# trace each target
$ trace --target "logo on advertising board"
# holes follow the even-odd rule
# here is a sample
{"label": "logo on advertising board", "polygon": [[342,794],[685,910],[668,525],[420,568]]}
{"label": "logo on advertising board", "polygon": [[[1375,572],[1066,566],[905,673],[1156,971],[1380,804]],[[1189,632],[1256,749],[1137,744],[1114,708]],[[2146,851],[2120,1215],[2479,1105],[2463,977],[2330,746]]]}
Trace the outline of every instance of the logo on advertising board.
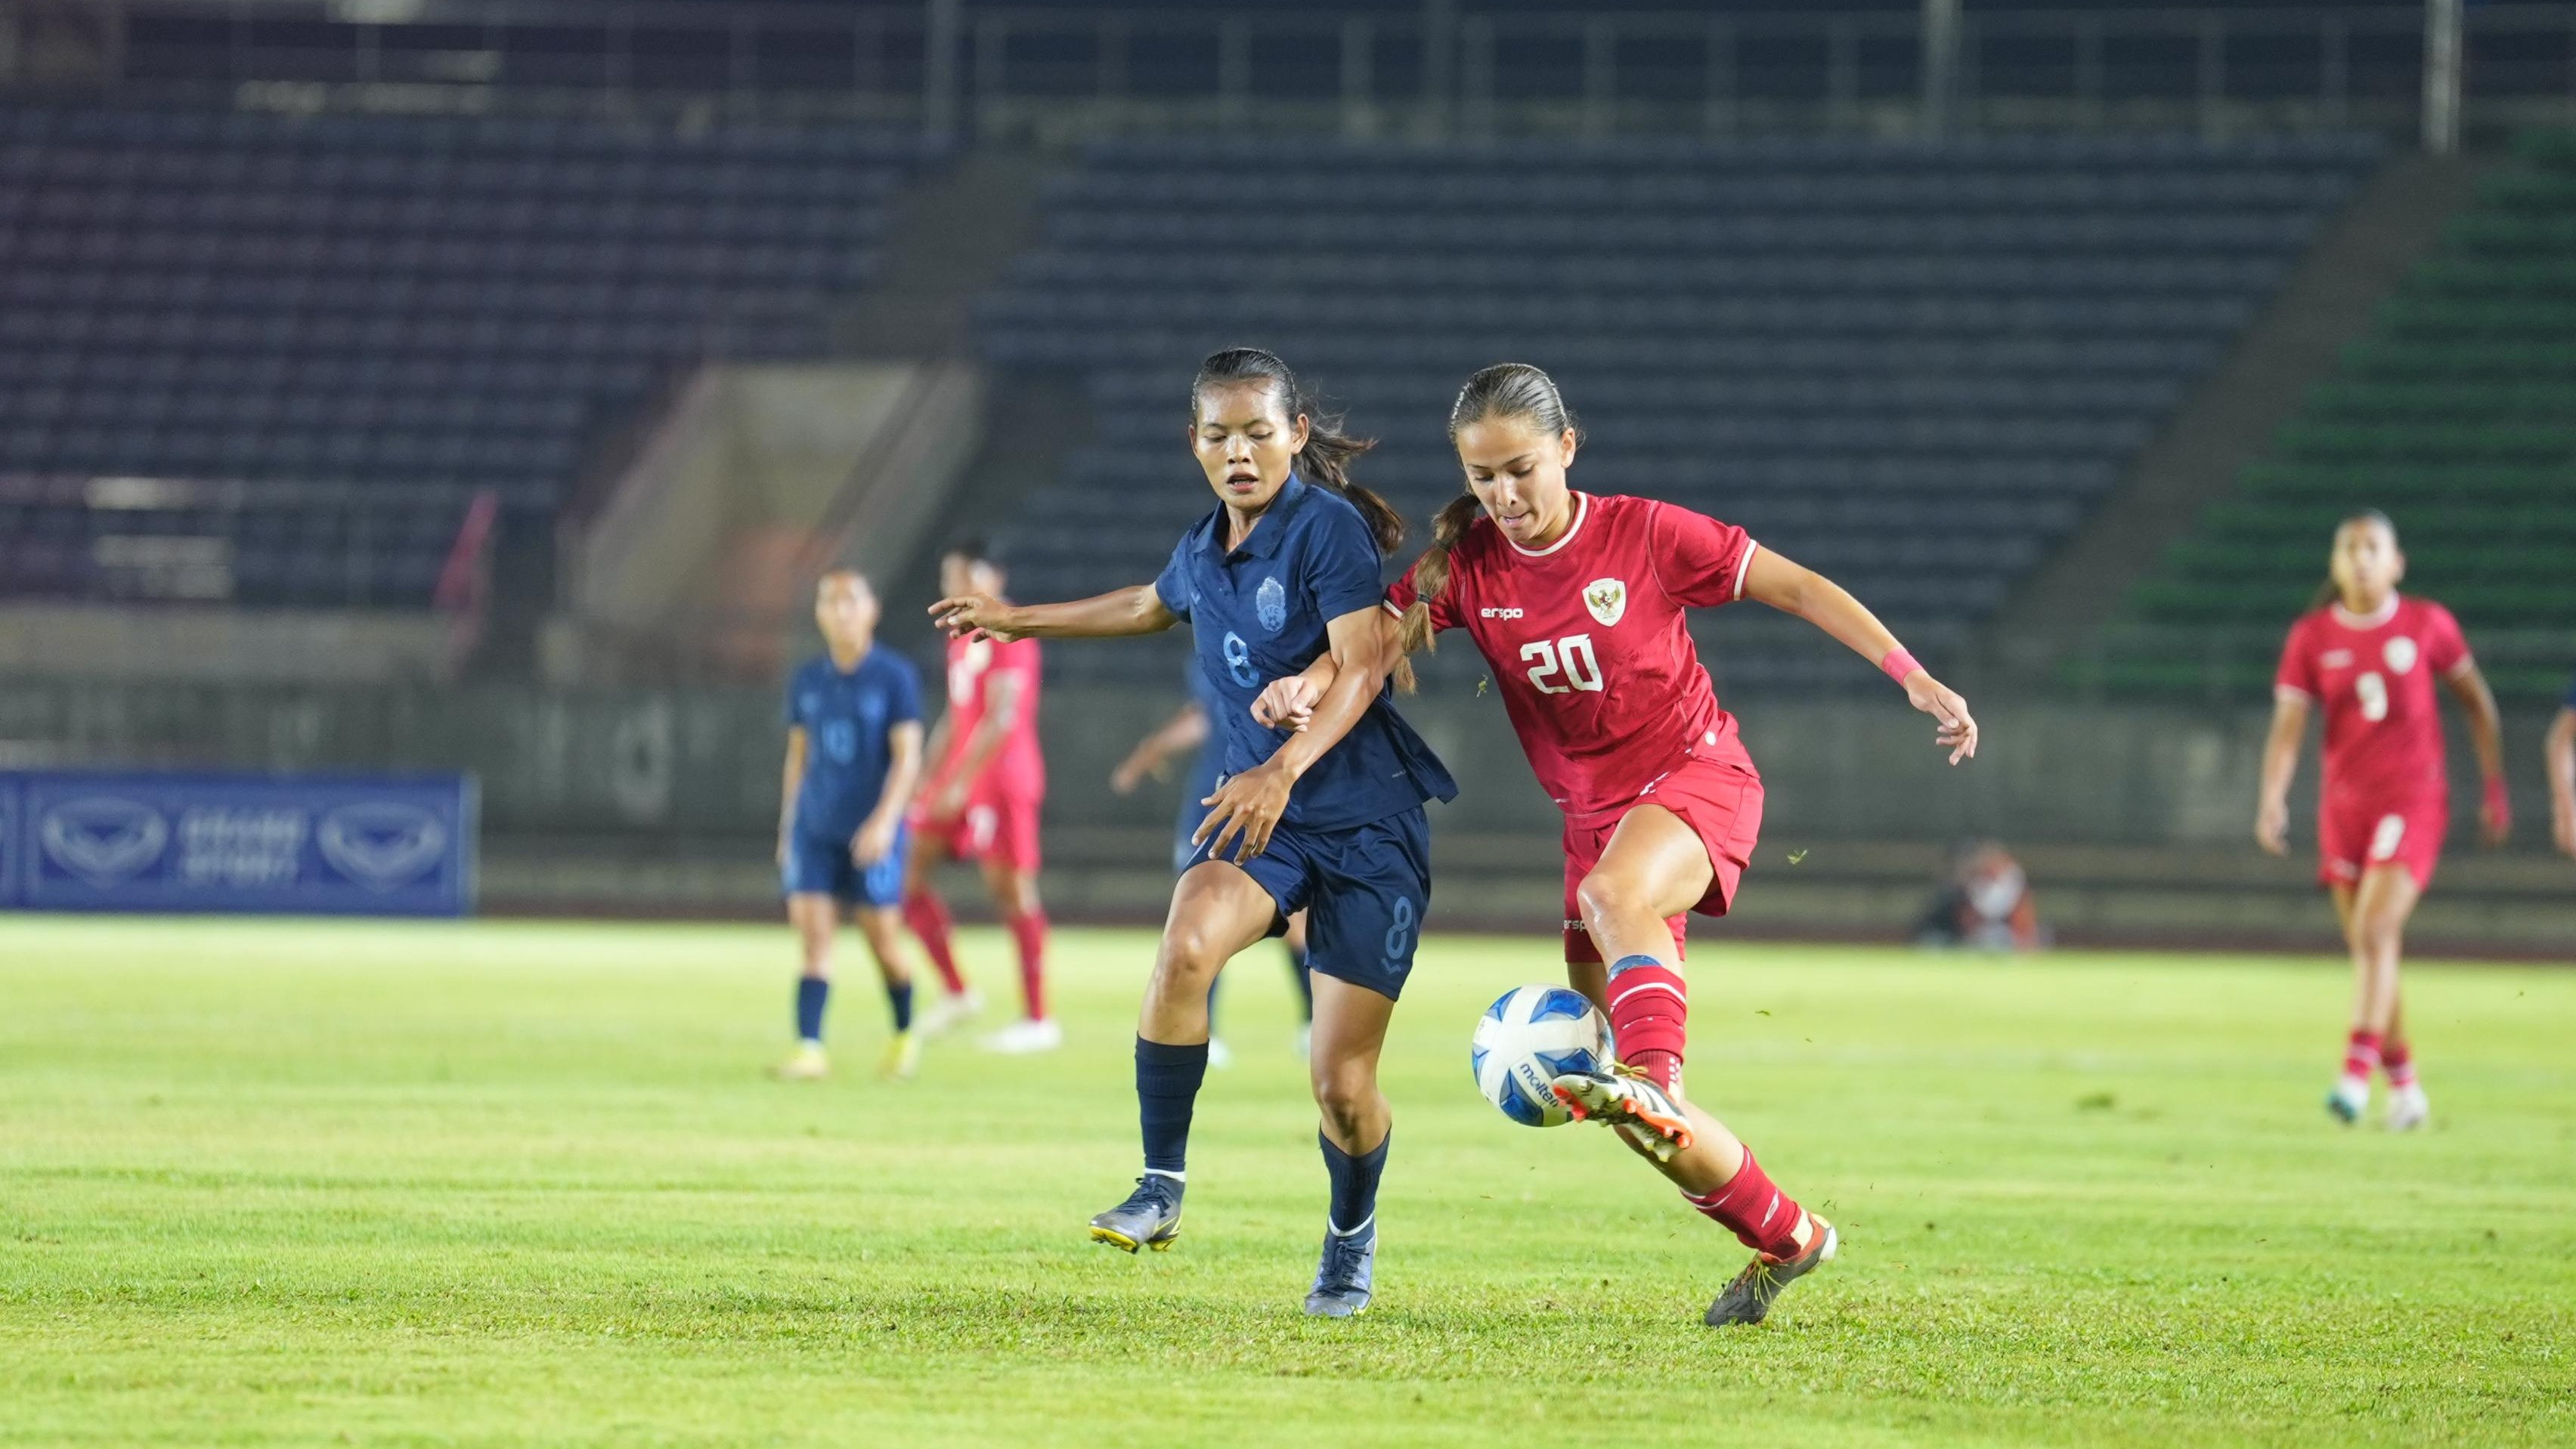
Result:
{"label": "logo on advertising board", "polygon": [[441,819],[424,809],[394,801],[372,801],[345,806],[327,813],[320,822],[315,837],[326,862],[353,881],[376,891],[390,890],[412,881],[440,863],[447,853],[448,832]]}
{"label": "logo on advertising board", "polygon": [[106,888],[140,873],[158,861],[169,840],[169,824],[160,812],[133,800],[107,796],[92,796],[67,801],[44,812],[37,835],[44,854],[70,873],[95,887]]}

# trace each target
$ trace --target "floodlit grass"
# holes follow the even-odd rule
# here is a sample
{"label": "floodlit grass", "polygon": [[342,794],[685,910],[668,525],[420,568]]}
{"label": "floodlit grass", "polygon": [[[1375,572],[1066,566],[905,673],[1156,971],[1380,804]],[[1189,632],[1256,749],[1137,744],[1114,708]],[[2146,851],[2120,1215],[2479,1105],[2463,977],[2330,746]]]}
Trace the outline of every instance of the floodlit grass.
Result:
{"label": "floodlit grass", "polygon": [[[1427,944],[1387,1054],[1396,1122],[1375,1310],[1349,1324],[1298,1315],[1323,1219],[1323,1181],[1280,968],[1267,948],[1237,963],[1225,1008],[1240,1063],[1201,1098],[1187,1233],[1176,1252],[1133,1258],[1083,1242],[1083,1219],[1124,1194],[1135,1156],[1128,1044],[1146,936],[1066,932],[1058,950],[1068,1051],[1008,1061],[943,1041],[910,1086],[869,1079],[884,1006],[858,977],[834,1004],[843,1078],[789,1087],[760,1074],[785,1043],[790,949],[784,929],[607,925],[0,921],[0,1444],[1476,1444],[2569,1444],[2576,1429],[2576,976],[2539,969],[2419,969],[2410,1004],[2439,1126],[2412,1138],[2332,1128],[2318,1107],[2336,1052],[2345,978],[2333,961],[2068,955],[2020,965],[1849,949],[1703,946],[1691,1085],[1756,1145],[1776,1177],[1845,1225],[1846,1255],[1755,1330],[1707,1332],[1697,1313],[1743,1254],[1598,1130],[1516,1128],[1475,1097],[1464,1062],[1474,1013],[1508,985],[1552,977],[1550,942],[1443,938]],[[988,989],[1010,995],[997,936],[968,934]]]}

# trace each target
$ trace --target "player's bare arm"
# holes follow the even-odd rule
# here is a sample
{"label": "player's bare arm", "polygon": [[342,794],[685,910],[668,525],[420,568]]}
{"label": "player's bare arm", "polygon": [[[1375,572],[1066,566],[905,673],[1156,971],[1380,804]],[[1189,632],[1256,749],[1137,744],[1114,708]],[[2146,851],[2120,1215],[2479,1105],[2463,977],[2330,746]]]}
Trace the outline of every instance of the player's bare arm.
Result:
{"label": "player's bare arm", "polygon": [[866,869],[888,858],[920,777],[925,730],[917,720],[896,724],[888,733],[890,763],[887,778],[877,805],[853,836],[851,852],[854,863]]}
{"label": "player's bare arm", "polygon": [[2473,658],[2466,658],[2441,677],[2467,717],[2471,741],[2484,784],[2479,814],[2482,841],[2490,847],[2503,845],[2510,836],[2511,816],[2505,776],[2500,714],[2491,690]]}
{"label": "player's bare arm", "polygon": [[1159,727],[1139,742],[1112,772],[1109,783],[1114,792],[1123,796],[1132,793],[1146,777],[1163,778],[1167,762],[1175,755],[1201,747],[1208,739],[1211,724],[1201,706],[1193,700],[1177,711]]}
{"label": "player's bare arm", "polygon": [[2287,830],[2288,816],[2287,799],[2312,705],[2308,695],[2285,688],[2276,691],[2275,708],[2262,759],[2255,837],[2259,846],[2270,855],[2281,856],[2288,854]]}
{"label": "player's bare arm", "polygon": [[2576,707],[2562,707],[2555,716],[2544,741],[2544,761],[2552,802],[2553,841],[2560,854],[2576,859]]}
{"label": "player's bare arm", "polygon": [[[1883,669],[1893,657],[1910,661],[1900,642],[1866,606],[1830,580],[1765,548],[1757,550],[1746,570],[1743,595],[1808,621]],[[1949,751],[1953,766],[1976,755],[1979,729],[1962,698],[1917,665],[1906,671],[1900,683],[1913,707],[1936,718],[1936,745]]]}
{"label": "player's bare arm", "polygon": [[[1341,674],[1333,652],[1323,653],[1300,674],[1272,681],[1250,707],[1254,719],[1265,726],[1303,731],[1310,727],[1315,709]],[[1405,657],[1398,617],[1381,609],[1377,623],[1379,639],[1374,671],[1376,679],[1382,682]]]}
{"label": "player's bare arm", "polygon": [[1328,649],[1322,657],[1339,661],[1331,686],[1314,708],[1311,721],[1262,764],[1226,779],[1204,802],[1211,810],[1193,837],[1195,843],[1213,840],[1209,857],[1222,858],[1230,839],[1240,834],[1235,860],[1248,859],[1264,851],[1299,778],[1347,734],[1376,699],[1378,674],[1373,668],[1381,652],[1383,609],[1373,606],[1336,617],[1327,623]]}
{"label": "player's bare arm", "polygon": [[1166,631],[1179,622],[1150,584],[1132,586],[1078,601],[1034,605],[1006,603],[987,594],[956,595],[938,600],[928,610],[935,623],[952,637],[1010,642],[1023,638],[1095,638],[1135,636]]}
{"label": "player's bare arm", "polygon": [[[954,819],[965,810],[972,788],[1009,738],[1023,701],[1024,683],[1017,673],[993,672],[984,676],[984,710],[973,733],[969,735],[959,763],[929,807],[930,818],[943,821]],[[939,751],[931,750],[931,758],[942,758]],[[943,715],[942,728],[949,719]]]}
{"label": "player's bare arm", "polygon": [[795,802],[800,789],[806,765],[809,745],[807,732],[803,726],[791,726],[788,731],[782,780],[782,787],[777,836],[776,859],[782,870],[786,865]]}

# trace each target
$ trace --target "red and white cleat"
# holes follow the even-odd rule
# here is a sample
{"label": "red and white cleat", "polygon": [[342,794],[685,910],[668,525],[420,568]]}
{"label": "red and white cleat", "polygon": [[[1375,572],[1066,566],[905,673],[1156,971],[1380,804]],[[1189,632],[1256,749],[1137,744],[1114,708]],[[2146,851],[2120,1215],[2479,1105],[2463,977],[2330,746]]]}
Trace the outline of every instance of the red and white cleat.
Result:
{"label": "red and white cleat", "polygon": [[1597,1120],[1616,1127],[1660,1161],[1667,1162],[1694,1143],[1694,1136],[1687,1116],[1668,1093],[1633,1068],[1620,1064],[1607,1073],[1572,1073],[1553,1078],[1551,1088],[1576,1120]]}

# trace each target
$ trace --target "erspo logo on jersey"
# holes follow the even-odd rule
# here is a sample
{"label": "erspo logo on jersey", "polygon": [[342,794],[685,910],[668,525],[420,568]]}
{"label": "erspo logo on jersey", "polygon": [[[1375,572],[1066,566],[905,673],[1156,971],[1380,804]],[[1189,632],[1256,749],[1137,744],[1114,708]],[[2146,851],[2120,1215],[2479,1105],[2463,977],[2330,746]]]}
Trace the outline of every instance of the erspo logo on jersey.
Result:
{"label": "erspo logo on jersey", "polygon": [[475,786],[460,775],[392,779],[25,772],[0,774],[0,908],[169,911],[236,911],[456,915],[471,909],[474,888]]}
{"label": "erspo logo on jersey", "polygon": [[1485,607],[1480,610],[1480,617],[1487,619],[1508,620],[1518,620],[1524,618],[1524,609],[1516,607]]}

